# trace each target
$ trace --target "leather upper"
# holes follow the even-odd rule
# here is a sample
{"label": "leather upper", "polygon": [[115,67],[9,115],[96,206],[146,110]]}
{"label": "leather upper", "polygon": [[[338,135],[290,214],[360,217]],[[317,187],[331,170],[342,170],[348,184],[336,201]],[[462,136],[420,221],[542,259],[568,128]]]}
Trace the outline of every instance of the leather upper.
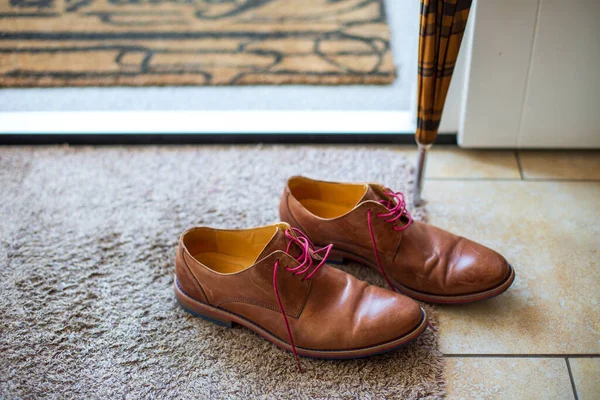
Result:
{"label": "leather upper", "polygon": [[[303,276],[293,274],[285,269],[298,266],[298,261],[285,251],[288,242],[283,232],[290,227],[286,224],[278,224],[274,235],[250,266],[236,273],[220,273],[199,261],[200,256],[194,255],[190,249],[195,247],[194,231],[201,230],[218,231],[207,228],[194,228],[182,235],[176,257],[176,274],[180,285],[184,292],[194,299],[239,315],[257,324],[287,342],[287,334],[274,292],[273,283],[273,271],[276,260],[279,260],[277,279],[278,290],[287,316],[296,346],[320,350],[342,350],[363,348],[395,339],[414,329],[422,320],[422,311],[417,303],[406,297],[378,287],[372,286],[326,264],[322,266],[312,278],[303,280]],[[247,230],[248,236],[252,236],[252,230]]]}
{"label": "leather upper", "polygon": [[[302,177],[292,177],[288,182],[280,202],[280,215],[282,220],[304,231],[315,244],[332,243],[336,249],[353,254],[355,259],[374,266],[376,262],[368,225],[368,214],[370,210],[373,230],[382,266],[389,277],[408,288],[424,293],[438,295],[461,295],[481,292],[501,284],[511,272],[506,260],[498,253],[482,245],[422,222],[414,221],[404,230],[398,231],[393,228],[401,229],[410,221],[404,216],[391,224],[376,216],[390,212],[379,200],[390,200],[383,186],[376,184],[351,184],[317,181]],[[307,200],[306,196],[319,197],[321,193],[312,192],[305,187],[319,184],[320,192],[327,190],[328,185],[362,187],[363,195],[345,214],[332,218],[323,218],[310,211],[305,205],[311,207],[318,201],[314,199]],[[325,205],[321,207],[318,211],[325,210]]]}

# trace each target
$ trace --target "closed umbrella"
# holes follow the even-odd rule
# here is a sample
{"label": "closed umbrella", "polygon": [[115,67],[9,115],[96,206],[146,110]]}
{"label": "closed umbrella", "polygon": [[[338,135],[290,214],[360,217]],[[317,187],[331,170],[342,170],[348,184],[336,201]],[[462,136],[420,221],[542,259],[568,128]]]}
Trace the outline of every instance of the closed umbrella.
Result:
{"label": "closed umbrella", "polygon": [[472,0],[421,0],[420,30],[418,62],[418,108],[416,138],[418,146],[418,158],[415,183],[414,198],[414,204],[419,205],[421,198],[421,192],[427,152],[437,137],[441,117],[450,83],[456,62],[471,6]]}

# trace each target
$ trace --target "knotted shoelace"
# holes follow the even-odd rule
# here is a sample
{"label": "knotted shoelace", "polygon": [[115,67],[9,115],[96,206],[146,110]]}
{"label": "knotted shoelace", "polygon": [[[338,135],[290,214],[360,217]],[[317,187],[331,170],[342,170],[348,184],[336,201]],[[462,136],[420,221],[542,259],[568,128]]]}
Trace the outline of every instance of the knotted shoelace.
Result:
{"label": "knotted shoelace", "polygon": [[[394,192],[387,188],[384,194],[390,198],[387,200],[379,200],[379,202],[387,208],[390,212],[377,214],[376,216],[383,219],[389,223],[394,223],[405,215],[408,221],[401,227],[394,225],[393,228],[396,231],[402,231],[408,228],[411,224],[413,220],[407,209],[407,205],[403,193],[399,192]],[[377,248],[375,237],[372,224],[371,210],[368,210],[367,216],[369,231],[378,268],[388,284],[393,291],[397,292],[397,289],[393,286],[384,269],[382,266]]]}
{"label": "knotted shoelace", "polygon": [[[306,274],[301,280],[311,279],[326,261],[333,246],[332,244],[316,249],[314,245],[303,232],[295,228],[291,228],[291,231],[286,229],[285,235],[288,240],[286,249],[286,253],[290,254],[291,245],[296,244],[300,251],[300,255],[295,259],[300,263],[298,266],[291,268],[286,267],[285,270],[291,272],[295,275],[301,275]],[[299,360],[288,320],[281,300],[277,283],[277,275],[279,264],[279,259],[275,261],[273,273],[273,285],[275,294],[286,328],[293,354],[297,363],[299,372],[303,372]],[[315,262],[313,256],[321,253],[325,254],[319,257],[321,258],[320,262],[313,268]]]}

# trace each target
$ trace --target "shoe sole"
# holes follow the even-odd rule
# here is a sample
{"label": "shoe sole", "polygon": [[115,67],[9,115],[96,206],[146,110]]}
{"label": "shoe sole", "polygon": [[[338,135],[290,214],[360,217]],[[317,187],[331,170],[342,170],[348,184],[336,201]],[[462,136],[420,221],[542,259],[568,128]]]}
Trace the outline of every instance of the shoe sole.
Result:
{"label": "shoe sole", "polygon": [[[512,284],[515,278],[515,272],[513,267],[509,263],[510,272],[506,279],[499,285],[490,289],[480,292],[461,295],[438,295],[425,293],[409,288],[390,278],[392,285],[400,292],[416,300],[429,303],[442,304],[462,304],[489,299],[499,295],[506,291]],[[333,264],[342,264],[345,259],[354,261],[375,269],[380,274],[379,268],[371,262],[351,253],[333,248],[327,262]]]}
{"label": "shoe sole", "polygon": [[[291,353],[292,349],[289,344],[267,330],[243,317],[236,314],[207,304],[194,299],[187,295],[181,288],[175,276],[174,283],[174,288],[177,301],[184,310],[193,315],[215,323],[219,325],[231,328],[236,323],[249,329],[279,347]],[[418,326],[408,333],[403,336],[392,341],[387,342],[368,347],[346,350],[319,350],[304,348],[296,346],[296,350],[297,354],[305,357],[325,359],[350,359],[367,357],[392,351],[407,344],[415,339],[423,333],[428,325],[427,319],[424,311],[422,308],[422,319]]]}

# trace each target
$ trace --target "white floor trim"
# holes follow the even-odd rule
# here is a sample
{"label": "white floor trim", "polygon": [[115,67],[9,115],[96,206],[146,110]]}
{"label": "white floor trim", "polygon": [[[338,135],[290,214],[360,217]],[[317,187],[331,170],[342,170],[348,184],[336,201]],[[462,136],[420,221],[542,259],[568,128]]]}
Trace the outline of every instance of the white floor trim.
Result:
{"label": "white floor trim", "polygon": [[401,134],[415,132],[415,115],[409,111],[62,111],[57,112],[0,112],[0,134],[22,134],[143,133],[217,133],[221,134],[238,133],[345,133]]}

